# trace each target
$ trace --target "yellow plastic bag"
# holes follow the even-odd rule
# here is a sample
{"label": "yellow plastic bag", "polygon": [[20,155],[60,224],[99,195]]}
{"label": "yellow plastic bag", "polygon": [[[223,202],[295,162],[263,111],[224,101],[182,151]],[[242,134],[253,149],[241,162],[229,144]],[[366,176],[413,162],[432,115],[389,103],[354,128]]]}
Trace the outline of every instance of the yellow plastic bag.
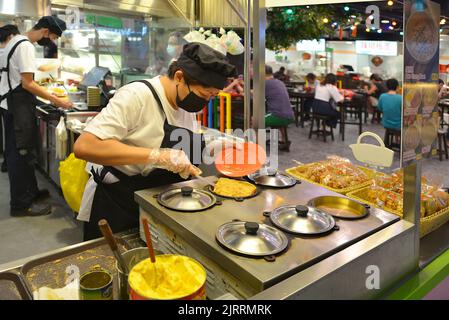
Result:
{"label": "yellow plastic bag", "polygon": [[67,203],[74,212],[79,212],[84,191],[87,182],[89,178],[89,176],[85,169],[86,165],[86,161],[77,159],[72,152],[67,159],[60,162],[60,168],[59,166],[61,188],[65,199]]}

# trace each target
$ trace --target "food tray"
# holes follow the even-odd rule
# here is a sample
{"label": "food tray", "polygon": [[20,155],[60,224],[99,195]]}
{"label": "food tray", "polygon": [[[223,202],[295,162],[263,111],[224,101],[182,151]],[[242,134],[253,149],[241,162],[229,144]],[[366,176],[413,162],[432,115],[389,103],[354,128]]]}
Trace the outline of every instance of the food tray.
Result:
{"label": "food tray", "polygon": [[[80,276],[89,271],[96,268],[102,268],[110,272],[113,276],[114,298],[118,298],[118,276],[115,265],[116,261],[109,247],[104,239],[97,239],[69,249],[31,261],[22,266],[21,272],[25,281],[29,288],[33,291],[45,286],[55,289],[64,287],[66,284],[66,279],[69,274],[65,271],[68,267],[73,265],[79,267]],[[121,252],[128,250],[130,248],[120,239],[118,239],[119,247]]]}
{"label": "food tray", "polygon": [[305,168],[309,166],[316,164],[311,162],[310,164],[306,164],[301,166],[297,166],[286,170],[286,173],[297,179],[306,181],[311,183],[325,188],[331,191],[345,195],[356,190],[366,187],[372,184],[372,180],[375,176],[375,171],[361,166],[356,166],[359,168],[365,173],[367,174],[368,178],[366,182],[346,188],[342,189],[335,189],[322,184],[318,183],[303,176],[296,171],[297,168]]}
{"label": "food tray", "polygon": [[[420,219],[420,236],[421,238],[437,229],[447,222],[449,221],[449,207],[444,209],[437,212],[430,216],[425,217]],[[367,200],[367,192],[370,187],[366,187],[347,194],[348,197],[353,199],[394,214],[399,216],[403,219],[403,213],[392,209],[387,208],[383,208]]]}
{"label": "food tray", "polygon": [[22,279],[18,274],[10,272],[0,273],[0,301],[7,300],[31,300],[31,295],[29,291],[24,283]]}

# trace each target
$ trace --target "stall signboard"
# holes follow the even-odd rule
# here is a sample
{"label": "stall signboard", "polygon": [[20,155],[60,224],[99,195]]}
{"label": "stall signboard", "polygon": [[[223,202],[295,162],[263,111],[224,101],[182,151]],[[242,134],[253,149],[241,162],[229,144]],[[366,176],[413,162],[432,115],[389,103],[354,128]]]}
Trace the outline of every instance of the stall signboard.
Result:
{"label": "stall signboard", "polygon": [[388,56],[397,56],[398,52],[398,43],[393,41],[365,41],[361,40],[355,42],[356,46],[356,54],[362,54]]}
{"label": "stall signboard", "polygon": [[324,39],[319,39],[321,40],[305,40],[299,41],[296,45],[296,50],[299,51],[325,51],[326,49],[326,44]]}
{"label": "stall signboard", "polygon": [[439,56],[439,27],[440,5],[428,0],[409,0],[404,2],[404,72],[402,134],[401,162],[403,166],[407,166],[423,158],[436,154],[436,145],[439,121],[438,102]]}

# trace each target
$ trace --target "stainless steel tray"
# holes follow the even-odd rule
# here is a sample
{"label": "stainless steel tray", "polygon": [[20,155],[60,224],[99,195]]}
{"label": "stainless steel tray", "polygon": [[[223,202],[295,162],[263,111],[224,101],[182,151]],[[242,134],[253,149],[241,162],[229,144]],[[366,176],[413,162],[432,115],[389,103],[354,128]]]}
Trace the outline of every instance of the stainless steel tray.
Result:
{"label": "stainless steel tray", "polygon": [[[104,239],[98,239],[67,248],[61,251],[29,262],[23,265],[21,269],[21,273],[28,287],[33,291],[45,286],[52,288],[63,288],[66,284],[66,279],[68,275],[66,271],[69,266],[74,265],[79,268],[80,276],[84,273],[96,268],[102,268],[111,272],[113,276],[114,294],[114,299],[118,298],[118,276],[116,268],[116,261],[110,249]],[[121,252],[131,248],[122,240],[117,238]]]}
{"label": "stainless steel tray", "polygon": [[0,274],[0,301],[5,300],[31,300],[32,298],[31,294],[20,275],[12,272],[5,272]]}

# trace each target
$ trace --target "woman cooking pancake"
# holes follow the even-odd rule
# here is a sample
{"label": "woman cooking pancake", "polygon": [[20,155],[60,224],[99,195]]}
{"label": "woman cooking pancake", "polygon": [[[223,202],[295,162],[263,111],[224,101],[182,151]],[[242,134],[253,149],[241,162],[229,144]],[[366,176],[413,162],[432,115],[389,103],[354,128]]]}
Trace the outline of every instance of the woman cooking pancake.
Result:
{"label": "woman cooking pancake", "polygon": [[89,123],[84,132],[75,143],[74,152],[77,157],[102,166],[92,169],[92,176],[86,187],[78,219],[85,222],[84,241],[102,236],[98,228],[98,220],[107,219],[113,231],[118,232],[138,227],[139,223],[138,207],[134,200],[134,191],[179,182],[186,178],[200,174],[200,170],[196,166],[202,155],[187,154],[182,150],[173,149],[179,143],[169,137],[176,130],[185,130],[192,142],[198,129],[195,113],[201,111],[210,98],[218,94],[224,87],[228,77],[234,76],[235,67],[229,63],[225,56],[203,44],[191,43],[184,46],[184,50],[178,60],[171,64],[167,76],[160,76],[149,80],[134,82],[124,86],[117,92],[106,108]]}

